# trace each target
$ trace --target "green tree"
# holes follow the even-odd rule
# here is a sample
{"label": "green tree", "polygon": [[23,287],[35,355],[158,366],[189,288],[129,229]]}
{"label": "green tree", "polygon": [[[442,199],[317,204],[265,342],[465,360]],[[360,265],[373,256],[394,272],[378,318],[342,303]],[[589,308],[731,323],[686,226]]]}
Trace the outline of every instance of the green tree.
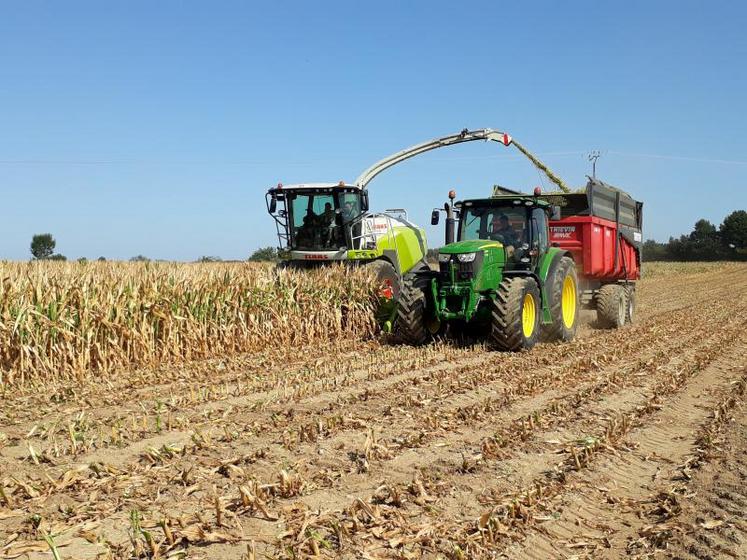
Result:
{"label": "green tree", "polygon": [[722,241],[726,246],[733,245],[735,249],[747,249],[747,211],[743,210],[739,210],[733,212],[726,217],[720,227],[720,233]]}
{"label": "green tree", "polygon": [[143,255],[137,255],[135,256],[130,258],[131,263],[132,262],[149,262],[150,260],[149,258]]}
{"label": "green tree", "polygon": [[64,255],[57,253],[56,253],[49,257],[49,260],[58,261],[67,261],[67,259]]}
{"label": "green tree", "polygon": [[196,261],[199,263],[209,263],[222,262],[222,258],[215,256],[202,256]]}
{"label": "green tree", "polygon": [[30,250],[34,259],[39,260],[49,259],[53,256],[56,245],[56,242],[52,234],[48,233],[37,234],[32,237],[32,241],[30,246]]}
{"label": "green tree", "polygon": [[647,261],[660,261],[671,260],[671,257],[669,253],[667,244],[658,242],[652,239],[644,241],[642,248],[643,259]]}
{"label": "green tree", "polygon": [[278,251],[275,247],[263,247],[265,248],[260,248],[254,251],[248,260],[253,262],[262,261],[275,261],[279,260]]}

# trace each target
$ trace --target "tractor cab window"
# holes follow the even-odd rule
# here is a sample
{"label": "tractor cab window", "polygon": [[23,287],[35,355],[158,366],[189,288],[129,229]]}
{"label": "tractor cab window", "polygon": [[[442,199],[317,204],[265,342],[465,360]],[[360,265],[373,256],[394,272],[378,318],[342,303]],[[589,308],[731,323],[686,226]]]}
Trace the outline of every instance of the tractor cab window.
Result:
{"label": "tractor cab window", "polygon": [[505,206],[467,207],[463,207],[459,236],[459,240],[488,239],[498,241],[507,246],[517,247],[526,243],[527,235],[526,225],[527,219],[525,207]]}
{"label": "tractor cab window", "polygon": [[535,208],[532,212],[532,246],[538,248],[542,254],[549,246],[547,216],[545,210],[541,208]]}
{"label": "tractor cab window", "polygon": [[340,233],[336,223],[336,202],[334,193],[296,193],[287,195],[290,200],[291,208],[292,246],[299,250],[337,250],[340,245]]}

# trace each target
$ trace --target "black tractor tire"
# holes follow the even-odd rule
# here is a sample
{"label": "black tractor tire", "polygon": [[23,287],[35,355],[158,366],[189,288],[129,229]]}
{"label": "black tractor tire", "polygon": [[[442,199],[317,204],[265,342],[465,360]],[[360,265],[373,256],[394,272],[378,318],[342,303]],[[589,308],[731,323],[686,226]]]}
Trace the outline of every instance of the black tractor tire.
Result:
{"label": "black tractor tire", "polygon": [[572,341],[576,334],[579,317],[579,296],[577,272],[574,261],[566,256],[561,258],[551,277],[546,284],[546,293],[552,322],[544,327],[543,338],[549,341],[558,340],[565,342]]}
{"label": "black tractor tire", "polygon": [[626,301],[626,292],[624,286],[617,284],[606,284],[599,289],[596,295],[596,299],[597,321],[602,328],[619,328],[623,327],[626,321],[627,306]]}
{"label": "black tractor tire", "polygon": [[437,335],[442,334],[444,327],[438,320],[433,317],[433,310],[431,304],[430,286],[434,273],[424,270],[420,270],[406,275],[403,280],[399,298],[394,332],[399,340],[410,345],[423,345],[433,340]]}
{"label": "black tractor tire", "polygon": [[626,297],[626,315],[625,319],[627,324],[631,324],[635,321],[636,307],[636,302],[635,285],[631,284],[625,287]]}
{"label": "black tractor tire", "polygon": [[493,304],[491,319],[490,338],[492,342],[498,349],[508,351],[518,351],[531,349],[536,343],[540,334],[540,316],[542,311],[540,291],[536,281],[532,278],[515,277],[504,279],[499,285]]}

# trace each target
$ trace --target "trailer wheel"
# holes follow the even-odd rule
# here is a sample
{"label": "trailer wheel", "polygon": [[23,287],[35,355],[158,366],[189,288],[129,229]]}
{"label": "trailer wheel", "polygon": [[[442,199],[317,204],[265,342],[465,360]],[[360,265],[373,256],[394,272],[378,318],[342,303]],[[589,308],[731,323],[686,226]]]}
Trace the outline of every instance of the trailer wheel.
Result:
{"label": "trailer wheel", "polygon": [[532,348],[538,340],[540,329],[541,302],[539,289],[534,279],[528,278],[507,278],[502,281],[498,288],[492,308],[490,337],[493,343],[498,349],[510,351],[518,351]]}
{"label": "trailer wheel", "polygon": [[625,287],[626,297],[626,323],[631,324],[634,322],[635,316],[635,306],[636,300],[635,289],[635,285],[630,285]]}
{"label": "trailer wheel", "polygon": [[408,274],[404,277],[399,297],[395,327],[395,333],[400,340],[406,343],[414,345],[421,345],[427,343],[443,331],[442,323],[432,316],[432,309],[429,305],[429,299],[428,292],[430,285],[432,274],[420,271]]}
{"label": "trailer wheel", "polygon": [[555,270],[552,277],[546,286],[551,318],[552,322],[545,327],[544,337],[548,340],[561,340],[565,342],[572,340],[575,336],[578,322],[579,303],[578,280],[574,261],[569,257],[562,257]]}
{"label": "trailer wheel", "polygon": [[599,324],[604,328],[619,328],[625,325],[627,311],[626,296],[624,287],[618,284],[606,284],[599,289],[596,296],[597,319]]}

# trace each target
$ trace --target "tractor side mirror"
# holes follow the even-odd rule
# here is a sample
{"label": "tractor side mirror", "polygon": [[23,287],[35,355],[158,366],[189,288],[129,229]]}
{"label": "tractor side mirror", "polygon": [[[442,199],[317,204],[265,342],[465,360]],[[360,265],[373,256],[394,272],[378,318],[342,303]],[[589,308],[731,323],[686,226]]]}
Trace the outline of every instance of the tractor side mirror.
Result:
{"label": "tractor side mirror", "polygon": [[368,211],[369,207],[369,201],[368,192],[367,190],[363,190],[361,194],[361,208],[362,212],[364,212]]}
{"label": "tractor side mirror", "polygon": [[553,205],[551,208],[551,213],[550,220],[556,221],[561,219],[561,207],[557,205]]}
{"label": "tractor side mirror", "polygon": [[431,225],[438,225],[439,223],[440,216],[440,212],[437,208],[432,211],[431,218]]}
{"label": "tractor side mirror", "polygon": [[269,205],[269,212],[270,214],[274,214],[276,212],[277,208],[277,200],[275,196],[273,195],[270,200]]}

